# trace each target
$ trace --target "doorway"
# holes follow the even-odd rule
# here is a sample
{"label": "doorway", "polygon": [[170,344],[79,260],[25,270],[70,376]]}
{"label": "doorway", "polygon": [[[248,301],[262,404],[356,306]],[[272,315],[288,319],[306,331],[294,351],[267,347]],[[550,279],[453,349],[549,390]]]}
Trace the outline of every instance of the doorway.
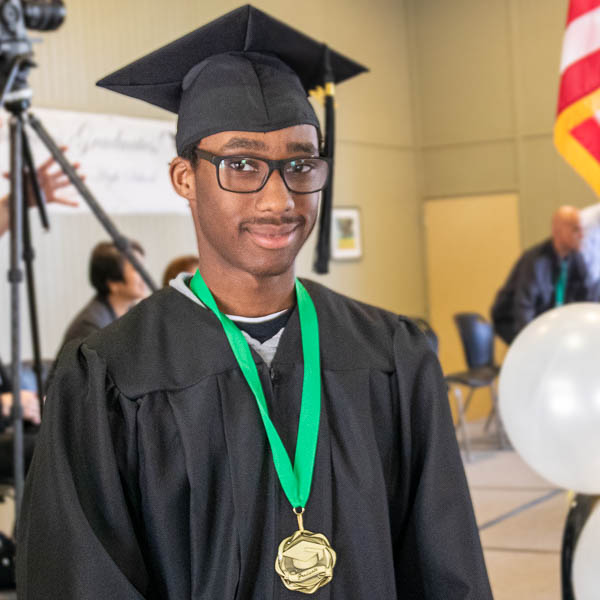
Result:
{"label": "doorway", "polygon": [[[439,357],[445,374],[467,369],[461,342],[452,317],[459,312],[477,312],[489,319],[491,306],[497,291],[506,279],[511,268],[521,253],[518,198],[516,194],[493,195],[443,198],[426,201],[424,209],[429,317],[432,326],[439,338]],[[491,401],[488,388],[476,391],[467,417],[472,420],[484,417],[490,411]],[[506,351],[506,345],[496,338],[496,361],[500,362]]]}

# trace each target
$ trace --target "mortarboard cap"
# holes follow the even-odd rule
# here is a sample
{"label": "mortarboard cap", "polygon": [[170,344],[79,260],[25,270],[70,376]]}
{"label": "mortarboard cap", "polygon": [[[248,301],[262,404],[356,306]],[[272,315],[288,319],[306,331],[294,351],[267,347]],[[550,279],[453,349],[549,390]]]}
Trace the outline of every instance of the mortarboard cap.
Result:
{"label": "mortarboard cap", "polygon": [[307,98],[309,90],[329,82],[341,82],[367,69],[280,21],[247,4],[180,38],[102,79],[97,85],[150,103],[178,114],[176,144],[178,153],[206,136],[223,131],[271,131],[301,124],[311,124],[319,129],[319,122]]}

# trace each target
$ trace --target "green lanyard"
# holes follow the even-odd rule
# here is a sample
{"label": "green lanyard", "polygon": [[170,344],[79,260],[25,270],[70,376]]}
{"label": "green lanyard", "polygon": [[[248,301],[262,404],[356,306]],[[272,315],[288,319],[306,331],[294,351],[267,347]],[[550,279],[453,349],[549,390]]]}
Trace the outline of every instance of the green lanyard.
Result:
{"label": "green lanyard", "polygon": [[289,457],[276,429],[269,416],[268,409],[257,369],[248,344],[238,327],[225,315],[219,309],[198,269],[191,280],[190,287],[194,294],[217,316],[223,327],[231,348],[246,380],[255,397],[270,445],[275,468],[284,491],[293,508],[304,508],[310,494],[316,451],[320,417],[321,391],[319,337],[317,314],[312,300],[303,285],[296,278],[295,287],[299,313],[304,364],[304,372],[300,415],[294,464],[293,468]]}
{"label": "green lanyard", "polygon": [[567,281],[569,264],[567,260],[563,259],[560,265],[560,272],[555,287],[555,307],[561,306],[564,304]]}

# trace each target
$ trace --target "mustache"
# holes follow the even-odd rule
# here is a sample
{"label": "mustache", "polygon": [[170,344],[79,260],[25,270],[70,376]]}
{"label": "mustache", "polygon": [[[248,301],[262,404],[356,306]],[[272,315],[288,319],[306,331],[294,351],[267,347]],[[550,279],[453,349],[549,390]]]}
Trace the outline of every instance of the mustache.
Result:
{"label": "mustache", "polygon": [[246,220],[241,222],[239,226],[240,230],[248,226],[255,225],[272,225],[277,226],[293,224],[304,225],[306,221],[305,217],[301,215],[295,216],[283,216],[279,218],[271,217],[259,217]]}

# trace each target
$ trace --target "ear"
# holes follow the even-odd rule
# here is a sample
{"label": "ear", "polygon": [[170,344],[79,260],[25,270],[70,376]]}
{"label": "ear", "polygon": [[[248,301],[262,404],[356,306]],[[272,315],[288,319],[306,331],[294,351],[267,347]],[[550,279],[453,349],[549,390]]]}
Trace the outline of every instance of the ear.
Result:
{"label": "ear", "polygon": [[118,292],[119,286],[123,283],[122,281],[112,280],[108,280],[107,279],[106,284],[109,290],[109,294],[114,294]]}
{"label": "ear", "polygon": [[196,197],[195,180],[194,171],[190,162],[182,157],[175,157],[171,163],[169,168],[169,172],[172,185],[177,194],[191,202],[195,201]]}

